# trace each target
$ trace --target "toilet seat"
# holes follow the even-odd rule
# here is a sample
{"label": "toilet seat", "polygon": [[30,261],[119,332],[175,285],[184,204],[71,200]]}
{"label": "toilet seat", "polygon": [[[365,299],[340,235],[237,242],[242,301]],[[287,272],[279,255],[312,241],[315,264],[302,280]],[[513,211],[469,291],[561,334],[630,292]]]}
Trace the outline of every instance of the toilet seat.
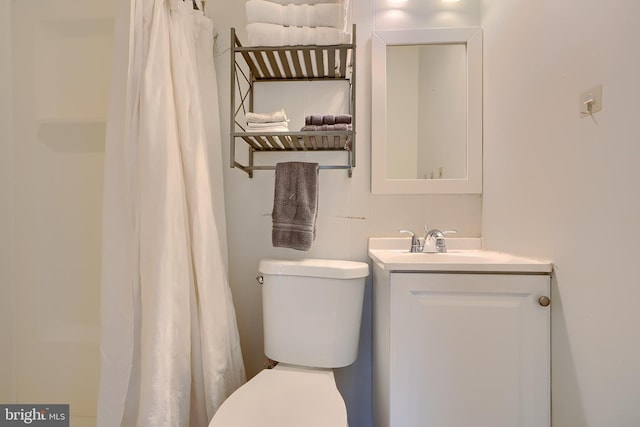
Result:
{"label": "toilet seat", "polygon": [[211,420],[209,427],[323,427],[348,427],[346,407],[335,383],[333,370],[308,368],[279,364],[273,369],[265,369],[233,393],[222,405]]}

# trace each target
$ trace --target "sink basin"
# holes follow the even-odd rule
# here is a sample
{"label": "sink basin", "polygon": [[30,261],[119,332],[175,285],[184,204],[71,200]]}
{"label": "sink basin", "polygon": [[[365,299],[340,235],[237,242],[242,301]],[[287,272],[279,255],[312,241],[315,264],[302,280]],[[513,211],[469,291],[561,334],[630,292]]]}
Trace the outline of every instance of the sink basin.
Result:
{"label": "sink basin", "polygon": [[521,257],[505,253],[481,250],[479,239],[467,239],[447,238],[446,242],[449,249],[447,253],[412,253],[407,250],[411,241],[407,238],[369,238],[369,257],[385,270],[394,271],[456,271],[479,272],[502,272],[549,273],[552,269],[552,265],[549,261]]}
{"label": "sink basin", "polygon": [[490,253],[486,251],[476,250],[450,250],[446,253],[412,253],[405,250],[374,250],[374,253],[385,258],[385,262],[431,262],[444,263],[467,262],[477,262],[490,256],[497,259],[501,255],[498,253]]}

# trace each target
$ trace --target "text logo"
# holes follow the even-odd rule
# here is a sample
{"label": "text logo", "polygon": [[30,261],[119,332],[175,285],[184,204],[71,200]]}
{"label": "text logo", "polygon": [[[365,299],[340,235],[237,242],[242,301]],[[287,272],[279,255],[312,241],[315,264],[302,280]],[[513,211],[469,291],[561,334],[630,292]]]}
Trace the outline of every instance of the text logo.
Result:
{"label": "text logo", "polygon": [[36,404],[0,404],[0,427],[32,426],[39,427],[69,427],[69,404],[52,404],[48,405]]}

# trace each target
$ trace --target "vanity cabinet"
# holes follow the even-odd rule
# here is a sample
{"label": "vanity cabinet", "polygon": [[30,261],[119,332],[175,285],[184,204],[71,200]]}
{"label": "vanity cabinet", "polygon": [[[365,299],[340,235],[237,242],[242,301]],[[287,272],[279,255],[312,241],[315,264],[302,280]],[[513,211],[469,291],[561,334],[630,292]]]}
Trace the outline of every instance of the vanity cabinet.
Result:
{"label": "vanity cabinet", "polygon": [[549,304],[550,274],[439,272],[389,272],[378,265],[374,269],[374,414],[376,427],[540,427],[550,426],[550,309]]}

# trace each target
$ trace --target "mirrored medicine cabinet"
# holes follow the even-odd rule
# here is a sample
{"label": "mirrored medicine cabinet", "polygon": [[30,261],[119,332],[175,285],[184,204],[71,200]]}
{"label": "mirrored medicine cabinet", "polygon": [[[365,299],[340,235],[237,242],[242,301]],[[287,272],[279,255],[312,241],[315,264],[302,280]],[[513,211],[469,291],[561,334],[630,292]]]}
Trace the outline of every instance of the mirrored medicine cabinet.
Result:
{"label": "mirrored medicine cabinet", "polygon": [[377,194],[478,194],[482,192],[482,33],[480,27],[461,27],[375,31],[372,37],[372,193]]}

